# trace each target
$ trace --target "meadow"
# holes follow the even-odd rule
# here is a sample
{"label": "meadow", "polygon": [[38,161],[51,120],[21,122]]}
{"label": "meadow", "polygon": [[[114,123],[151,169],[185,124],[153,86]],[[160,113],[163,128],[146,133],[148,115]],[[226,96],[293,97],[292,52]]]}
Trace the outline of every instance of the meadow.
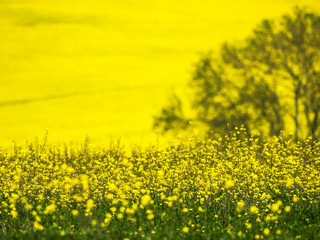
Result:
{"label": "meadow", "polygon": [[166,147],[155,145],[146,149],[133,149],[131,153],[126,153],[120,143],[111,145],[107,148],[98,148],[86,141],[83,145],[63,145],[59,146],[47,145],[45,141],[39,141],[23,146],[16,145],[12,150],[0,150],[0,215],[0,239],[7,239],[160,239],[320,239],[320,144],[310,138],[300,142],[292,142],[292,136],[266,139],[255,137],[248,137],[244,128],[237,129],[221,138],[198,138],[194,136],[187,139],[181,139]]}

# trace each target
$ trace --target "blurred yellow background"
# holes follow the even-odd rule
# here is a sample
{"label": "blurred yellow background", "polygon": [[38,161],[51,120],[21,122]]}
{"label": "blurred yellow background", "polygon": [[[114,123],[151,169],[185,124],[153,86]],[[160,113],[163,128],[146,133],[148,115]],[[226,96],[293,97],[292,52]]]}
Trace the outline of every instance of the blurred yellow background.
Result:
{"label": "blurred yellow background", "polygon": [[121,138],[124,143],[143,145],[154,142],[157,137],[152,127],[153,118],[165,103],[172,89],[178,92],[184,92],[187,87],[186,83],[191,76],[193,63],[204,53],[212,49],[217,49],[222,42],[240,40],[251,32],[252,28],[264,18],[276,18],[291,11],[294,6],[305,6],[312,10],[320,11],[320,0],[272,0],[268,1],[246,0],[228,0],[224,1],[202,0],[195,1],[165,0],[90,0],[0,0],[0,145],[9,145],[13,139],[21,143],[32,139],[36,136],[43,137],[48,128],[50,143],[67,142],[83,142],[87,133],[92,141],[102,143]]}

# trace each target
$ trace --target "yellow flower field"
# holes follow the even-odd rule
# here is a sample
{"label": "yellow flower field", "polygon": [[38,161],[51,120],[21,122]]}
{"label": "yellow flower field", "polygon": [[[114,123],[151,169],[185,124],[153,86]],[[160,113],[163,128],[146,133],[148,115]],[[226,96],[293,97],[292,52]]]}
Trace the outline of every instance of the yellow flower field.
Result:
{"label": "yellow flower field", "polygon": [[50,131],[50,141],[55,143],[68,142],[82,142],[87,134],[96,142],[108,143],[110,138],[117,139],[121,136],[122,140],[131,145],[137,144],[147,146],[149,142],[156,142],[156,136],[151,129],[153,118],[166,102],[166,98],[173,91],[180,93],[186,92],[186,83],[189,79],[193,64],[205,53],[210,50],[217,51],[221,43],[228,41],[234,42],[242,39],[264,18],[277,18],[291,11],[295,5],[305,6],[312,10],[320,9],[319,0],[304,0],[260,1],[246,0],[215,1],[207,0],[194,1],[144,0],[49,0],[0,0],[0,145],[10,145],[12,138],[22,144],[36,136],[42,136],[47,127]]}
{"label": "yellow flower field", "polygon": [[299,235],[304,239],[314,236],[319,237],[320,175],[320,144],[309,139],[303,142],[294,143],[290,139],[276,138],[271,139],[245,138],[245,128],[238,132],[218,139],[203,139],[192,137],[165,148],[155,146],[145,150],[136,150],[127,155],[120,146],[112,146],[107,149],[97,148],[86,143],[82,146],[66,146],[58,147],[41,144],[33,144],[23,147],[15,146],[14,151],[0,151],[1,167],[1,232],[8,237],[21,237],[42,236],[47,238],[61,235],[83,239],[94,235],[96,238],[107,239],[163,239],[201,239],[209,237],[225,239],[250,239],[254,238],[281,239],[294,239]]}
{"label": "yellow flower field", "polygon": [[[147,239],[173,240],[180,239],[320,239],[320,155],[319,130],[320,101],[319,66],[320,0],[241,0],[218,1],[212,0],[185,1],[179,0],[0,0],[0,239],[68,239],[72,240],[99,239],[130,240]],[[38,138],[46,132],[45,139]]]}

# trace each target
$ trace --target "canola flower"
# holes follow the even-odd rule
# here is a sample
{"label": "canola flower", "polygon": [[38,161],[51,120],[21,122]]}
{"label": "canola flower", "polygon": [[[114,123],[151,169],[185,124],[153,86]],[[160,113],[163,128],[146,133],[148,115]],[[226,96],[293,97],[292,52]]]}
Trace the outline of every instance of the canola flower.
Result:
{"label": "canola flower", "polygon": [[258,214],[259,213],[259,209],[255,206],[251,206],[250,208],[250,212],[254,214]]}
{"label": "canola flower", "polygon": [[245,205],[245,202],[242,200],[240,200],[237,204],[237,211],[242,211]]}
{"label": "canola flower", "polygon": [[265,238],[277,235],[288,238],[294,235],[290,229],[304,227],[302,238],[316,233],[319,227],[320,177],[320,144],[310,139],[297,143],[281,138],[266,139],[248,138],[234,134],[217,139],[204,139],[192,138],[167,147],[154,146],[131,155],[118,148],[103,149],[88,145],[84,147],[68,146],[61,147],[29,145],[25,147],[15,146],[14,151],[0,150],[0,190],[1,232],[9,237],[19,236],[19,229],[27,233],[48,234],[52,232],[60,236],[73,234],[81,237],[93,231],[97,233],[94,237],[103,239],[107,236],[114,239],[137,238],[152,236],[159,237],[173,231],[172,236],[186,237],[190,234],[197,233],[217,238],[223,233],[239,238]]}

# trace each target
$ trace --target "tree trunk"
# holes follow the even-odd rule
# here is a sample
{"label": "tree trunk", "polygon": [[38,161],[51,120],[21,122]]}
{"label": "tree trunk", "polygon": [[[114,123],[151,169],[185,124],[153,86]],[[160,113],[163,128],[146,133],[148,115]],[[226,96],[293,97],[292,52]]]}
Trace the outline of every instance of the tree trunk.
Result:
{"label": "tree trunk", "polygon": [[318,127],[318,115],[319,111],[316,110],[314,113],[314,117],[313,122],[311,129],[311,133],[313,138],[317,137],[316,136],[316,131]]}
{"label": "tree trunk", "polygon": [[299,103],[301,88],[301,82],[299,81],[298,85],[295,90],[295,114],[294,118],[295,124],[295,140],[298,141],[299,139]]}

